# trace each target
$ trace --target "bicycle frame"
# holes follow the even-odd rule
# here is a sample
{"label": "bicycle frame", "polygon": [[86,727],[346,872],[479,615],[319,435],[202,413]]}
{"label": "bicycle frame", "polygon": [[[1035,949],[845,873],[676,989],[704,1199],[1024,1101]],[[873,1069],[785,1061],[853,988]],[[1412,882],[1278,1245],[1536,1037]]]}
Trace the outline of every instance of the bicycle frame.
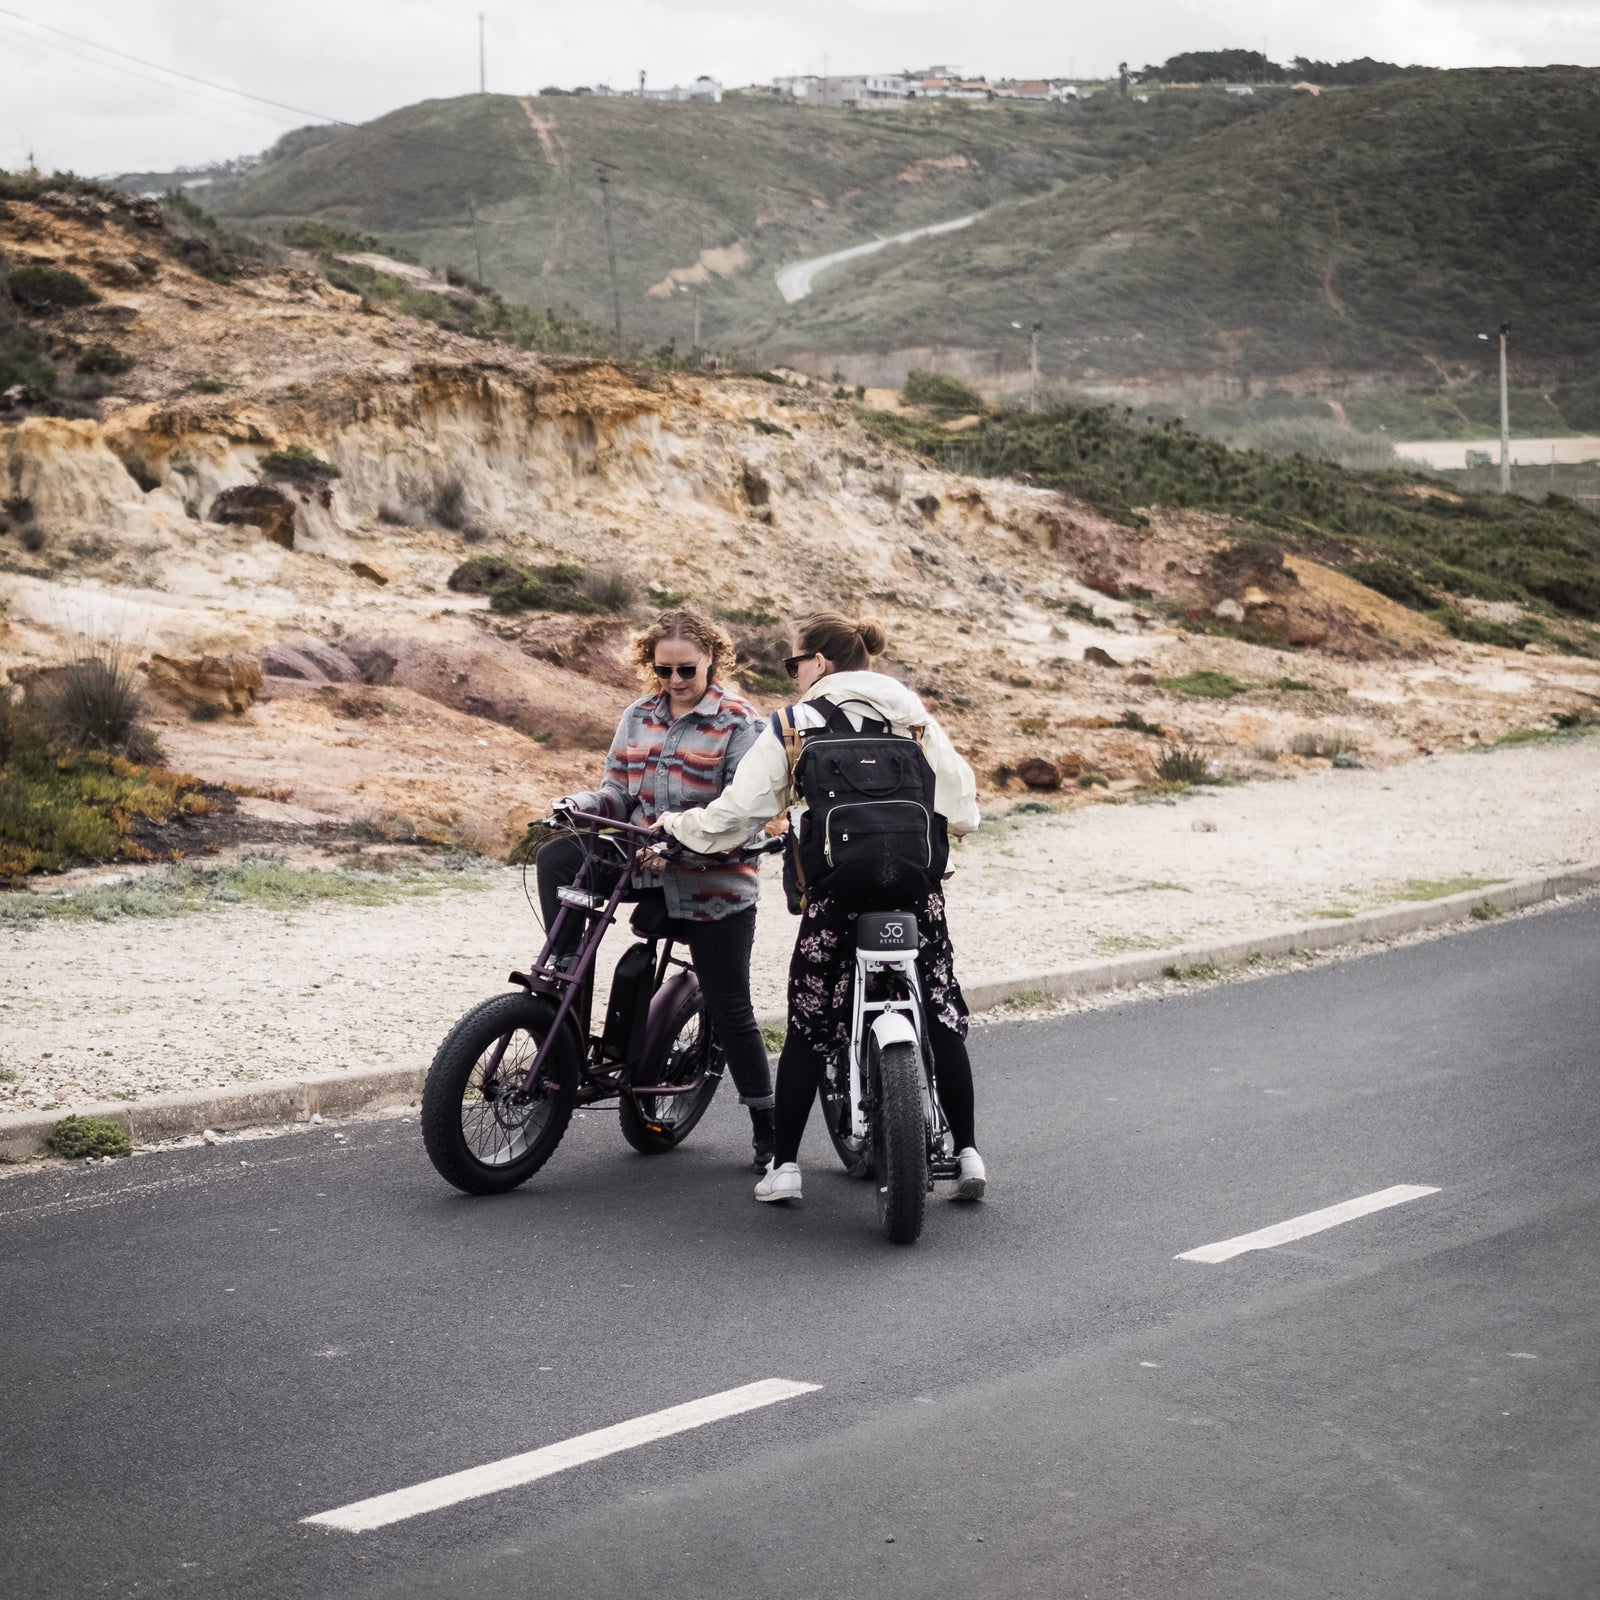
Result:
{"label": "bicycle frame", "polygon": [[[624,1060],[610,1069],[593,1060],[589,1030],[594,971],[601,946],[629,892],[631,875],[644,840],[655,841],[653,830],[590,813],[569,812],[584,837],[584,868],[599,860],[596,847],[602,831],[631,835],[642,841],[640,848],[627,853],[613,888],[607,897],[570,885],[558,891],[562,907],[548,930],[542,951],[528,973],[512,973],[512,980],[532,991],[560,996],[553,1022],[525,1074],[520,1088],[531,1095],[555,1040],[570,1022],[580,1037],[584,1077],[578,1097],[587,1104],[614,1094],[672,1096],[696,1093],[705,1081],[705,1064],[690,1083],[669,1085],[630,1084],[625,1081],[628,1070],[639,1063]],[[675,1012],[685,994],[699,983],[690,964],[672,955],[674,940],[666,938],[656,968],[643,1060],[652,1060],[665,1015]],[[561,968],[551,962],[559,933],[575,915],[589,924],[571,968]],[[501,1042],[489,1069],[492,1077],[506,1041]],[[677,966],[682,970],[668,980],[667,967]]]}
{"label": "bicycle frame", "polygon": [[[851,1138],[865,1140],[870,1134],[864,1109],[867,1035],[892,1031],[881,1026],[886,1018],[902,1018],[914,1037],[922,1064],[921,1085],[925,1123],[930,1133],[930,1155],[947,1156],[948,1123],[937,1094],[931,1068],[932,1056],[927,1031],[915,951],[893,952],[856,950],[848,1063]],[[870,975],[887,972],[897,973],[904,985],[904,996],[875,1001],[866,999]],[[880,1046],[891,1041],[879,1038]]]}

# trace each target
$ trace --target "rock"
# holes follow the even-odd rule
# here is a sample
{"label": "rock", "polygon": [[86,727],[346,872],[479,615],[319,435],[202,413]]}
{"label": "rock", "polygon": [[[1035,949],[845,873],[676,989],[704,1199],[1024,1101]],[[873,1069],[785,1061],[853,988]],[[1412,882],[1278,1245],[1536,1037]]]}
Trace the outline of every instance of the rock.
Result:
{"label": "rock", "polygon": [[1332,767],[1343,770],[1362,770],[1364,764],[1354,755],[1348,752],[1339,752],[1333,756],[1331,763]]}
{"label": "rock", "polygon": [[388,584],[389,580],[387,576],[366,562],[357,560],[350,563],[350,570],[352,574],[378,586],[384,586]]}
{"label": "rock", "polygon": [[295,506],[280,490],[262,485],[244,485],[224,490],[213,502],[207,516],[210,521],[232,525],[256,526],[271,540],[286,549],[294,549]]}
{"label": "rock", "polygon": [[292,647],[275,643],[264,646],[260,653],[260,660],[263,671],[266,677],[312,682],[321,681],[322,675],[319,669],[311,659]]}
{"label": "rock", "polygon": [[187,713],[202,718],[226,714],[239,715],[249,709],[259,695],[264,680],[261,664],[248,656],[236,655],[178,658],[156,654],[152,655],[147,671],[148,689],[153,696]]}
{"label": "rock", "polygon": [[1122,664],[1100,647],[1091,645],[1085,649],[1083,659],[1085,663],[1121,670]]}
{"label": "rock", "polygon": [[768,504],[770,496],[770,486],[760,471],[747,461],[742,467],[742,485],[745,498],[751,507],[762,507]]}
{"label": "rock", "polygon": [[209,1129],[203,1129],[201,1135],[202,1139],[205,1144],[213,1146],[220,1143],[219,1135],[213,1130]]}
{"label": "rock", "polygon": [[1524,654],[1539,656],[1546,655],[1550,653],[1545,647],[1533,641],[1528,641],[1522,648]]}
{"label": "rock", "polygon": [[1152,686],[1158,683],[1159,679],[1153,674],[1148,672],[1134,672],[1128,680],[1129,685],[1146,686]]}
{"label": "rock", "polygon": [[1024,759],[1016,767],[1016,774],[1028,788],[1040,790],[1055,790],[1061,788],[1062,774],[1057,764],[1049,759],[1035,756]]}
{"label": "rock", "polygon": [[1063,778],[1076,778],[1082,775],[1084,771],[1088,770],[1086,760],[1080,751],[1066,751],[1059,756],[1056,763]]}
{"label": "rock", "polygon": [[1200,833],[1214,833],[1218,830],[1215,822],[1207,819],[1200,819],[1191,824],[1192,831]]}
{"label": "rock", "polygon": [[362,674],[354,660],[341,648],[308,638],[297,641],[294,650],[314,664],[325,681],[339,683],[361,681]]}
{"label": "rock", "polygon": [[1245,614],[1244,606],[1237,600],[1230,598],[1225,598],[1217,603],[1213,608],[1213,613],[1218,619],[1233,621],[1243,621]]}
{"label": "rock", "polygon": [[33,386],[19,383],[10,386],[0,392],[0,411],[5,411],[44,404],[46,398],[45,394]]}

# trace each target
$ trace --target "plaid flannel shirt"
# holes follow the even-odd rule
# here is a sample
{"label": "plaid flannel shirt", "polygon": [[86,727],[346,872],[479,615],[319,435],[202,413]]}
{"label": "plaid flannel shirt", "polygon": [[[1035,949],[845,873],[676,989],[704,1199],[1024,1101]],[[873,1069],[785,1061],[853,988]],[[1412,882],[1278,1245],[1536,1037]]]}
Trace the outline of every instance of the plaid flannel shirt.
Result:
{"label": "plaid flannel shirt", "polygon": [[[663,812],[698,809],[716,798],[730,782],[741,759],[758,738],[764,722],[759,711],[742,697],[713,682],[693,710],[674,720],[666,690],[642,697],[625,710],[608,754],[601,788],[569,797],[579,808],[638,825],[652,825]],[[663,887],[670,916],[712,922],[754,905],[759,893],[759,871],[756,862],[691,861],[670,865],[663,874],[635,874],[634,887]]]}

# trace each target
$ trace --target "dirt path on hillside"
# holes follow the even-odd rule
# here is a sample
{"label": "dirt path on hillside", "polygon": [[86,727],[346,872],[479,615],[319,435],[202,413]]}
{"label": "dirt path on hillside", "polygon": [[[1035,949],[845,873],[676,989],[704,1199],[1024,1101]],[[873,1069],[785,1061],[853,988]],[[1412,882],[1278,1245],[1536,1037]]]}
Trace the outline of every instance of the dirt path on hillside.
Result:
{"label": "dirt path on hillside", "polygon": [[[1340,917],[1405,898],[1428,898],[1488,882],[1600,859],[1600,737],[1422,759],[1397,769],[1322,772],[1155,801],[994,818],[957,853],[951,916],[961,975],[970,983],[1324,916]],[[153,922],[40,923],[0,929],[0,1110],[71,1108],[87,1101],[348,1068],[424,1064],[453,1018],[529,959],[540,936],[515,871],[494,871],[487,887],[371,908],[347,906],[288,914],[241,907]],[[763,898],[755,963],[758,1010],[778,1013],[792,927],[774,883]]]}

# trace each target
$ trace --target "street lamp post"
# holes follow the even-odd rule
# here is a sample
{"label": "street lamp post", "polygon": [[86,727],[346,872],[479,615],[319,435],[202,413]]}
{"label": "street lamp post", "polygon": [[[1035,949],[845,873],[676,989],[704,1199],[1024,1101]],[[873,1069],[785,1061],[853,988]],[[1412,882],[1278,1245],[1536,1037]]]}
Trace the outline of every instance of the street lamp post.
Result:
{"label": "street lamp post", "polygon": [[[1512,327],[1509,323],[1502,323],[1499,328],[1500,455],[1500,492],[1509,494],[1511,490],[1511,473],[1509,419],[1508,354],[1508,337]],[[1490,336],[1486,334],[1479,334],[1479,339],[1487,342]]]}

